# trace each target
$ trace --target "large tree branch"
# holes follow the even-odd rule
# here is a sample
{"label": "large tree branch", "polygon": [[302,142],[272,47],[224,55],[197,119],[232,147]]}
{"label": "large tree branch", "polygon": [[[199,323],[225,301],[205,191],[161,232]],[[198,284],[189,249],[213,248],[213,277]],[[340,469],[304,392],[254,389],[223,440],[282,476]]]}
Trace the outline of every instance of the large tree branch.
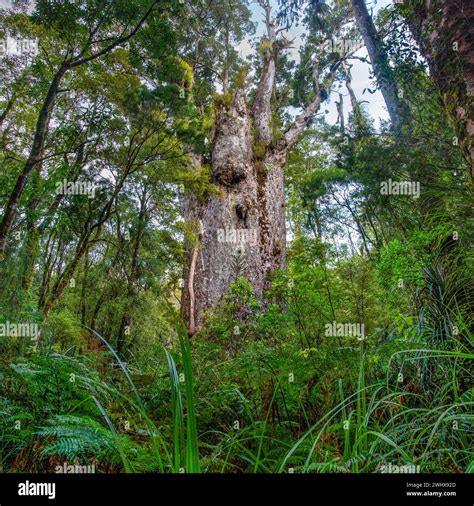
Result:
{"label": "large tree branch", "polygon": [[[287,130],[284,136],[278,143],[277,150],[284,153],[286,155],[291,148],[297,143],[305,129],[311,125],[315,115],[319,109],[321,102],[321,88],[319,83],[320,73],[318,65],[318,60],[313,64],[312,77],[314,88],[314,96],[306,106],[300,115],[297,116],[294,122]],[[331,66],[328,83],[328,89],[330,90],[335,79],[336,72],[339,62],[337,62]]]}
{"label": "large tree branch", "polygon": [[[321,87],[319,81],[320,77],[319,60],[315,57],[312,70],[312,77],[314,89],[314,95],[302,112],[295,120],[286,131],[282,139],[280,139],[276,147],[279,152],[285,156],[288,152],[298,141],[306,128],[310,126],[321,105]],[[343,54],[339,59],[331,64],[325,85],[329,97],[331,88],[336,78],[337,71],[342,63],[351,58],[357,49]]]}
{"label": "large tree branch", "polygon": [[75,59],[69,62],[69,67],[73,68],[94,60],[101,57],[108,53],[115,48],[123,44],[132,38],[140,29],[150,15],[153,11],[159,0],[154,0],[152,4],[133,29],[128,35],[122,36],[117,39],[112,43],[103,49],[92,54],[86,57]]}

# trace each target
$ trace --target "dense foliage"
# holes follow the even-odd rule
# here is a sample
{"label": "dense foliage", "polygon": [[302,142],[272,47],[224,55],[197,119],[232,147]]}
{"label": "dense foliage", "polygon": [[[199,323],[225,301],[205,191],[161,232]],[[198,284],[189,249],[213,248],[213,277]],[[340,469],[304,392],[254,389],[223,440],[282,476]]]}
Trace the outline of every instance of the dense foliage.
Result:
{"label": "dense foliage", "polygon": [[[189,172],[189,146],[208,154],[217,104],[229,99],[229,90],[249,75],[249,97],[252,101],[251,76],[260,71],[262,42],[246,64],[235,47],[254,31],[248,3],[155,2],[140,0],[61,2],[37,1],[33,12],[18,8],[0,13],[0,36],[40,40],[38,54],[5,54],[0,60],[0,203],[5,211],[20,174],[27,169],[28,179],[18,199],[1,265],[0,315],[0,466],[5,472],[52,472],[65,462],[95,466],[96,472],[383,472],[384,466],[414,465],[427,472],[474,472],[473,435],[473,319],[474,287],[472,189],[452,127],[415,43],[408,36],[404,18],[396,8],[381,9],[377,18],[396,79],[410,113],[405,128],[395,133],[387,122],[377,129],[362,103],[354,102],[346,125],[332,125],[320,116],[292,151],[286,170],[286,202],[289,243],[287,268],[275,273],[264,301],[256,297],[236,254],[232,287],[191,340],[179,316],[186,242],[193,233],[182,220],[181,199],[190,190],[203,197],[214,189],[209,171]],[[304,64],[328,31],[340,29],[350,15],[350,3],[292,2],[279,15],[289,23],[299,18],[309,29],[297,64],[281,56],[282,77],[273,97],[286,108],[274,124],[282,130],[303,97],[314,94]],[[381,184],[389,180],[420,182],[420,196],[380,194]],[[91,185],[83,194],[56,191],[65,180]],[[363,324],[362,333],[337,332],[337,323]],[[332,91],[345,89],[348,74],[340,70]],[[7,331],[9,325],[28,325],[29,332]],[[52,103],[47,103],[55,77],[60,75]]]}

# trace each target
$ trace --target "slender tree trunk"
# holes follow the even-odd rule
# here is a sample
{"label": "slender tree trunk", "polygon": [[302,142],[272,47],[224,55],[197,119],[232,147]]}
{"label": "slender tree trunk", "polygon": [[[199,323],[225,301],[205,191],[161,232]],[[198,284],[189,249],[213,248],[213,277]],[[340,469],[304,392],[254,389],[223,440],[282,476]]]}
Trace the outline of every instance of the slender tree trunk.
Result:
{"label": "slender tree trunk", "polygon": [[41,309],[44,316],[46,318],[55,303],[62,294],[64,290],[73,277],[77,267],[80,261],[87,250],[89,244],[87,240],[82,237],[77,247],[73,258],[59,277],[55,283],[48,298],[45,299]]}
{"label": "slender tree trunk", "polygon": [[0,129],[2,129],[3,123],[13,106],[16,99],[16,95],[13,91],[12,95],[8,101],[6,106],[2,113],[0,115]]}
{"label": "slender tree trunk", "polygon": [[440,92],[443,103],[454,124],[457,138],[466,162],[471,181],[474,181],[474,2],[470,0],[444,1],[440,0],[423,0],[414,3],[407,18],[412,32],[420,47],[422,53],[428,62],[430,73]]}
{"label": "slender tree trunk", "polygon": [[348,65],[343,64],[344,71],[345,75],[345,82],[347,90],[349,95],[352,108],[354,128],[356,136],[358,137],[362,136],[367,129],[367,123],[364,117],[362,112],[361,105],[358,100],[352,87],[352,80],[351,71]]}
{"label": "slender tree trunk", "polygon": [[112,194],[102,208],[97,219],[92,225],[89,219],[84,226],[84,230],[81,235],[77,244],[73,258],[66,265],[54,284],[49,295],[42,297],[42,305],[39,306],[46,317],[49,312],[57,301],[72,278],[80,261],[85,253],[88,249],[93,236],[97,239],[101,234],[102,228],[109,218],[118,195],[123,187],[128,176],[132,170],[133,160],[128,160],[127,165]]}
{"label": "slender tree trunk", "polygon": [[148,222],[147,197],[147,193],[148,189],[146,183],[140,196],[140,206],[135,239],[133,245],[131,262],[130,267],[130,271],[128,276],[126,296],[127,304],[123,313],[118,336],[118,343],[121,345],[116,349],[121,352],[124,348],[127,341],[127,335],[129,335],[129,330],[132,324],[132,317],[130,305],[135,303],[135,299],[138,293],[139,271],[139,254],[145,231]]}
{"label": "slender tree trunk", "polygon": [[35,264],[39,253],[40,245],[40,234],[36,226],[35,218],[31,215],[32,211],[28,209],[27,224],[27,238],[25,242],[25,256],[21,282],[23,290],[27,291],[31,287],[34,275]]}
{"label": "slender tree trunk", "polygon": [[393,126],[395,130],[399,130],[407,116],[407,109],[406,104],[398,97],[398,87],[389,64],[387,56],[382,41],[379,37],[372,19],[368,11],[364,0],[352,0],[352,4],[354,15],[358,28],[363,39],[381,92],[387,107],[388,112]]}
{"label": "slender tree trunk", "polygon": [[[25,263],[22,276],[22,286],[25,291],[30,288],[34,273],[34,269],[37,262],[40,248],[40,241],[49,223],[55,218],[57,211],[65,197],[63,194],[57,194],[49,207],[45,217],[41,223],[37,224],[37,219],[35,216],[36,207],[40,204],[41,199],[38,195],[38,183],[41,178],[40,173],[41,164],[37,164],[33,175],[32,182],[34,185],[34,190],[30,199],[26,207],[27,223],[27,234],[25,244]],[[80,144],[78,150],[75,162],[69,169],[68,176],[72,176],[75,182],[86,160],[84,153],[84,144]],[[68,162],[66,157],[65,161]]]}
{"label": "slender tree trunk", "polygon": [[337,121],[340,125],[340,130],[343,135],[345,132],[344,108],[344,103],[343,96],[340,92],[339,94],[339,101],[336,101],[335,103],[337,110],[338,115],[338,119]]}
{"label": "slender tree trunk", "polygon": [[83,326],[86,322],[87,308],[87,299],[88,281],[89,271],[91,263],[89,252],[89,250],[87,247],[84,257],[83,277],[82,282],[80,301],[81,323]]}

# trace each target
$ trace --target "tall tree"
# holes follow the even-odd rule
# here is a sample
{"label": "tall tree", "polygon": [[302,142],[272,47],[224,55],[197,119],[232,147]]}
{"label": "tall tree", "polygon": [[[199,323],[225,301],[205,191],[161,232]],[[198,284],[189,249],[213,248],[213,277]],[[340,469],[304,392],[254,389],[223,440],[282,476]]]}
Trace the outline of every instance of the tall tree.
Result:
{"label": "tall tree", "polygon": [[182,304],[182,309],[192,336],[203,323],[206,311],[213,307],[227,291],[230,283],[235,277],[235,263],[239,263],[241,272],[252,284],[257,297],[261,297],[268,284],[268,278],[275,270],[285,266],[286,246],[284,183],[284,169],[290,149],[297,143],[305,129],[311,124],[324,96],[321,80],[324,71],[325,88],[329,90],[335,77],[337,65],[332,61],[321,59],[321,54],[316,53],[310,62],[310,69],[312,88],[300,114],[281,133],[278,129],[279,100],[275,100],[279,57],[291,43],[280,35],[282,31],[273,16],[269,0],[259,0],[265,16],[266,34],[260,42],[259,50],[262,60],[259,66],[259,79],[253,94],[253,101],[249,105],[245,69],[235,80],[234,90],[223,95],[217,105],[210,155],[207,161],[204,155],[193,154],[194,171],[208,162],[212,181],[218,191],[199,197],[194,193],[187,198],[184,207],[187,221],[195,232],[188,244]]}
{"label": "tall tree", "polygon": [[438,88],[445,107],[454,124],[457,138],[467,164],[468,171],[473,182],[474,180],[474,29],[474,3],[469,0],[461,0],[454,2],[447,2],[440,0],[410,1],[400,7],[406,16],[411,30],[429,66],[431,76]]}
{"label": "tall tree", "polygon": [[383,41],[379,35],[366,5],[365,0],[352,0],[353,11],[357,26],[363,39],[370,59],[377,82],[385,102],[393,126],[395,130],[399,130],[406,119],[407,111],[406,104],[399,98],[398,91],[398,87],[391,68],[389,64],[387,54],[384,48]]}
{"label": "tall tree", "polygon": [[27,183],[34,170],[38,170],[43,158],[45,145],[48,135],[52,113],[61,89],[61,84],[68,73],[103,57],[121,45],[125,44],[134,37],[154,12],[159,0],[133,2],[133,9],[124,5],[123,2],[105,4],[91,0],[77,3],[56,3],[40,0],[36,3],[34,19],[37,31],[46,38],[51,38],[52,32],[61,42],[51,49],[56,56],[46,55],[46,60],[50,68],[51,78],[37,115],[32,143],[25,161],[17,177],[4,208],[0,226],[0,259],[4,256],[9,233],[18,211],[19,205]]}

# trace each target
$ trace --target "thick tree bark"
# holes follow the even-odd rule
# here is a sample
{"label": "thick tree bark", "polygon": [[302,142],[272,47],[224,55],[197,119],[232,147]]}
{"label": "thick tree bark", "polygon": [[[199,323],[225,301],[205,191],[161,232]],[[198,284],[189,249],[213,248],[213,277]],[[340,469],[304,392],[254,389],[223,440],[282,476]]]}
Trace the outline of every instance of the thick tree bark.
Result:
{"label": "thick tree bark", "polygon": [[389,64],[387,56],[372,19],[368,11],[364,0],[352,0],[352,4],[355,20],[360,33],[364,41],[373,69],[378,84],[386,105],[393,127],[397,131],[400,129],[407,117],[407,109],[406,104],[398,97],[398,87]]}
{"label": "thick tree bark", "polygon": [[[232,104],[223,108],[218,115],[216,133],[213,144],[211,165],[214,183],[220,189],[220,195],[207,197],[202,203],[193,195],[187,199],[185,210],[188,222],[192,224],[196,233],[195,239],[189,246],[183,293],[183,312],[188,322],[191,335],[202,325],[205,311],[214,306],[227,291],[232,280],[241,274],[250,280],[253,286],[257,297],[261,296],[266,285],[266,276],[274,270],[284,266],[285,252],[285,218],[282,162],[269,153],[257,160],[252,149],[251,120],[244,89],[240,88],[235,94]],[[236,267],[236,262],[242,266],[241,272]]]}
{"label": "thick tree bark", "polygon": [[422,53],[428,62],[430,73],[440,92],[443,103],[454,124],[457,138],[467,164],[468,170],[472,182],[474,178],[474,3],[470,0],[447,1],[437,0],[415,1],[407,18],[412,32],[420,47]]}

